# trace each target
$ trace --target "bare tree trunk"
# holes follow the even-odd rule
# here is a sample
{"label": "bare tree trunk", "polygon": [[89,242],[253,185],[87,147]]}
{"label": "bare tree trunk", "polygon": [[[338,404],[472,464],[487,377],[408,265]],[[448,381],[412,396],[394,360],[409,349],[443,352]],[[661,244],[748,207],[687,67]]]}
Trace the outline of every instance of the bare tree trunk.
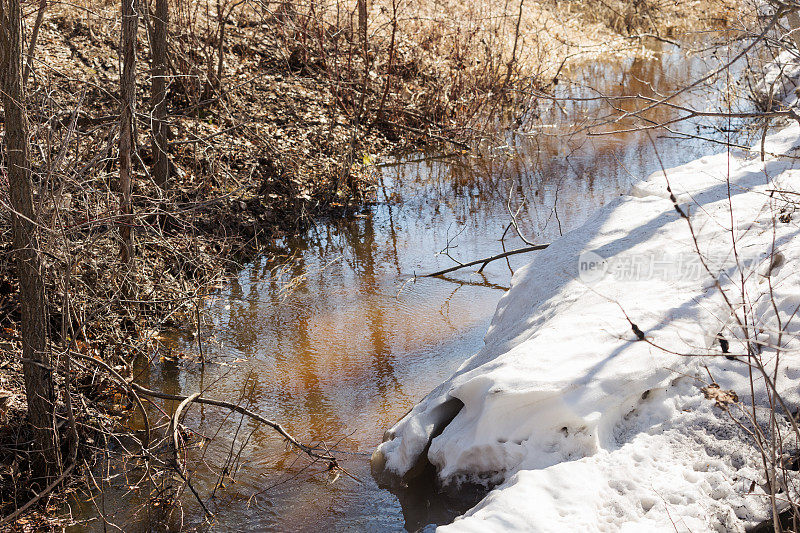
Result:
{"label": "bare tree trunk", "polygon": [[350,191],[350,194],[355,195],[357,186],[354,175],[350,167],[357,157],[356,151],[358,147],[358,143],[360,136],[359,131],[364,120],[366,99],[366,94],[368,89],[370,64],[369,63],[369,50],[367,22],[367,0],[357,0],[358,22],[357,33],[358,31],[358,39],[363,57],[363,76],[360,96],[357,109],[355,109],[353,120],[353,129],[351,139],[350,153],[347,174],[347,185]]}
{"label": "bare tree trunk", "polygon": [[154,161],[153,175],[156,182],[162,189],[166,188],[169,177],[170,166],[167,151],[167,145],[169,141],[169,127],[166,121],[167,75],[168,71],[167,60],[167,48],[169,15],[168,0],[155,0],[155,16],[152,46],[152,88],[151,101],[153,117],[152,128],[152,150]]}
{"label": "bare tree trunk", "polygon": [[503,85],[503,91],[507,87],[511,79],[514,66],[517,60],[516,55],[518,47],[518,43],[520,34],[520,27],[523,10],[524,0],[520,0],[518,18],[517,16],[514,41],[511,57],[507,65],[506,79]]}
{"label": "bare tree trunk", "polygon": [[34,440],[36,451],[33,456],[33,470],[37,477],[47,480],[58,475],[61,468],[54,423],[55,398],[52,371],[47,345],[47,329],[46,306],[42,266],[39,254],[35,212],[33,206],[28,136],[29,130],[24,104],[25,98],[22,80],[22,50],[21,13],[19,0],[0,0],[0,75],[2,79],[2,97],[5,114],[6,156],[12,214],[13,242],[20,288],[21,323],[23,346],[23,368],[29,417],[34,430]]}
{"label": "bare tree trunk", "polygon": [[120,89],[122,106],[120,114],[119,169],[120,212],[121,218],[120,233],[122,240],[121,254],[123,262],[130,262],[133,257],[131,188],[132,170],[131,153],[134,145],[133,132],[133,121],[135,106],[135,93],[136,41],[138,22],[138,6],[136,0],[122,0],[122,32],[121,43],[123,62],[123,68],[120,83]]}

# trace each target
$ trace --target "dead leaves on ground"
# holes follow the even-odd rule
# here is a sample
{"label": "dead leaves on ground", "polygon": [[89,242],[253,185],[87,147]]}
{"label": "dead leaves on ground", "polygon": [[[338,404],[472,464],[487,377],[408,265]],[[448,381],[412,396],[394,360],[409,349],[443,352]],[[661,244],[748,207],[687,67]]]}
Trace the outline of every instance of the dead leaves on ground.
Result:
{"label": "dead leaves on ground", "polygon": [[727,409],[728,404],[736,403],[739,401],[738,396],[734,390],[724,390],[716,383],[712,383],[707,386],[700,388],[706,399],[713,400],[716,406],[722,409]]}

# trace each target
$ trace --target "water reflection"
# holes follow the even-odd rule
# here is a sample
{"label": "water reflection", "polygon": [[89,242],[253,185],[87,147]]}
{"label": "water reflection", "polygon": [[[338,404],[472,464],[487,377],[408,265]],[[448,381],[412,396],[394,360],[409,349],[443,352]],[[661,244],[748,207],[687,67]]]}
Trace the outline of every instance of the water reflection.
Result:
{"label": "water reflection", "polygon": [[[265,257],[248,266],[219,294],[206,300],[204,344],[210,363],[203,371],[194,363],[162,361],[143,369],[142,382],[166,392],[189,394],[205,388],[208,396],[236,400],[281,423],[302,440],[334,448],[354,478],[343,476],[331,485],[323,471],[287,452],[279,438],[245,420],[214,409],[194,407],[188,413],[186,425],[216,439],[209,445],[191,450],[191,462],[198,468],[192,477],[199,494],[217,494],[209,503],[219,520],[214,530],[235,531],[400,530],[453,519],[455,505],[415,488],[398,499],[376,486],[369,474],[368,458],[385,430],[480,347],[490,319],[514,269],[529,260],[521,255],[491,263],[480,276],[468,270],[454,272],[446,279],[411,279],[414,275],[450,266],[453,261],[439,250],[465,261],[485,257],[523,244],[513,231],[507,232],[511,212],[518,212],[520,231],[535,242],[547,242],[582,223],[594,208],[603,205],[658,168],[646,133],[636,132],[594,137],[582,132],[566,135],[608,112],[608,107],[598,100],[585,100],[601,93],[654,95],[667,92],[713,67],[704,57],[687,58],[674,49],[653,59],[598,62],[583,67],[558,85],[558,96],[582,100],[540,101],[531,115],[518,121],[524,131],[506,134],[503,140],[485,143],[477,153],[429,157],[419,152],[376,169],[380,183],[375,204],[351,219],[322,221],[306,233],[275,243],[276,262]],[[657,136],[654,140],[666,166],[673,166],[700,156],[708,147]],[[186,496],[183,523],[200,520],[196,503]],[[647,119],[661,123],[676,116],[663,108],[647,115]],[[686,94],[683,100],[705,109],[704,95]],[[236,473],[219,488],[219,464]],[[627,129],[638,122],[629,119],[613,125],[616,130]],[[633,101],[620,101],[620,111],[635,109]],[[182,350],[192,350],[196,342],[186,337]]]}

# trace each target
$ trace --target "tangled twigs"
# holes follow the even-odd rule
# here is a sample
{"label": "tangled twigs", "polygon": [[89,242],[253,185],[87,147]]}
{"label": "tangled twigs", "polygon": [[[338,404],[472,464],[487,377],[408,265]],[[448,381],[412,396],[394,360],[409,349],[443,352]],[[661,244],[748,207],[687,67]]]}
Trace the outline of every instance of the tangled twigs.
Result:
{"label": "tangled twigs", "polygon": [[93,362],[105,369],[108,373],[112,375],[119,384],[125,388],[127,393],[136,404],[142,415],[145,427],[145,437],[142,446],[145,450],[149,445],[151,434],[149,418],[142,402],[138,395],[134,391],[130,383],[126,380],[107,363],[94,357],[85,355],[78,352],[70,351],[70,356],[75,356],[85,360]]}
{"label": "tangled twigs", "polygon": [[28,509],[39,501],[63,482],[71,473],[74,468],[75,464],[71,463],[62,473],[62,474],[43,490],[35,495],[34,497],[17,510],[0,520],[0,527],[4,526],[15,520],[17,518]]}

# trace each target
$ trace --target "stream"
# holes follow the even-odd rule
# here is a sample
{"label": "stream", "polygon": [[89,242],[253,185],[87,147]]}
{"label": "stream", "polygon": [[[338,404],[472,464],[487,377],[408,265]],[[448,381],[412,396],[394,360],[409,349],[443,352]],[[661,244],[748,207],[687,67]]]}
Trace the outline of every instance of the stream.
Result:
{"label": "stream", "polygon": [[[271,430],[217,408],[192,406],[184,424],[216,439],[209,445],[190,449],[190,463],[211,465],[195,471],[192,481],[199,494],[210,495],[217,484],[222,464],[234,473],[207,503],[218,519],[213,531],[416,531],[428,524],[448,523],[465,509],[465,504],[437,493],[432,482],[395,494],[378,487],[370,475],[369,457],[387,429],[480,347],[498,301],[508,287],[512,272],[532,259],[529,253],[490,263],[480,275],[471,267],[440,278],[413,278],[455,264],[451,257],[466,262],[525,245],[510,225],[509,209],[516,213],[520,232],[535,243],[547,243],[584,222],[593,210],[627,191],[632,185],[660,168],[647,133],[623,132],[599,136],[562,134],[605,111],[601,101],[584,100],[539,104],[537,126],[527,135],[505,133],[501,142],[485,143],[476,153],[422,151],[376,162],[376,201],[348,219],[319,220],[306,233],[277,240],[273,254],[254,261],[204,302],[202,345],[208,363],[203,370],[194,357],[158,358],[142,370],[141,384],[170,393],[187,395],[203,389],[207,396],[237,402],[281,424],[301,441],[332,450],[347,472],[334,481],[322,466],[290,452]],[[589,98],[599,94],[663,94],[719,66],[710,53],[688,56],[679,48],[657,43],[654,58],[594,61],[563,75],[555,90],[559,97]],[[667,169],[725,148],[696,140],[678,140],[653,132],[652,139]],[[105,493],[104,514],[131,531],[148,529],[145,517],[130,514],[136,500],[121,486]],[[199,524],[203,514],[188,491],[173,526]],[[191,330],[174,338],[174,353],[196,354],[198,343]],[[694,134],[720,139],[733,134],[701,124],[688,123],[676,126]],[[688,92],[681,101],[703,108],[719,103]],[[90,504],[71,503],[73,515],[98,517]],[[73,531],[103,531],[101,520],[94,519]],[[666,120],[676,115],[660,109],[651,119]],[[632,123],[619,123],[616,130],[628,128]]]}

